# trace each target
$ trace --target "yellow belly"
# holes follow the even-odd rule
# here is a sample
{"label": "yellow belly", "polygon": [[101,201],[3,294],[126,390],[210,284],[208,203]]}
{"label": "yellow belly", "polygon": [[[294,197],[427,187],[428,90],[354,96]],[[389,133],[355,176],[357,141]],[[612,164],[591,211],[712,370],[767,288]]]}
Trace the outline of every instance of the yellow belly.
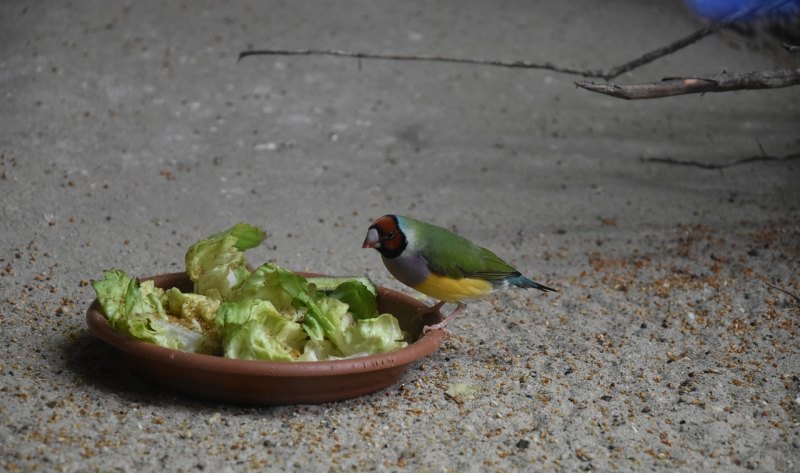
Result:
{"label": "yellow belly", "polygon": [[431,274],[424,282],[412,287],[416,290],[436,299],[447,302],[457,302],[479,297],[484,296],[492,292],[493,288],[492,284],[484,280],[467,278],[459,279],[455,279]]}

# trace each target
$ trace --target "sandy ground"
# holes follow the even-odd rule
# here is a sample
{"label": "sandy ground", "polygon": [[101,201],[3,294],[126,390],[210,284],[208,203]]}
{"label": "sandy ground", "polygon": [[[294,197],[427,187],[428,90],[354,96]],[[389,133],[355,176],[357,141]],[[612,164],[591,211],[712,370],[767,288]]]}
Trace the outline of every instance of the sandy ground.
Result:
{"label": "sandy ground", "polygon": [[[549,61],[585,68],[616,64],[689,33],[701,25],[679,2],[587,1],[564,2],[234,2],[1,2],[0,15],[0,194],[3,203],[0,230],[0,469],[7,471],[551,471],[796,471],[800,466],[800,359],[798,302],[765,283],[800,292],[800,161],[752,163],[715,171],[645,162],[640,159],[667,157],[717,163],[760,154],[788,155],[800,149],[800,95],[797,88],[628,102],[576,90],[573,75],[464,65],[295,57],[234,59],[244,47],[328,48]],[[162,388],[130,372],[118,354],[88,333],[83,314],[94,296],[88,282],[112,266],[140,276],[180,270],[187,243],[239,221],[257,223],[272,234],[250,257],[296,269],[338,274],[367,274],[379,283],[398,289],[373,252],[359,248],[370,220],[394,211],[450,227],[502,255],[533,279],[561,289],[557,294],[514,291],[471,304],[442,349],[409,370],[398,384],[374,395],[326,405],[255,408],[200,401]],[[747,37],[728,30],[618,79],[623,82],[659,79],[671,75],[795,67],[800,62],[767,37]],[[444,393],[458,383],[474,388],[472,394],[452,399]]]}

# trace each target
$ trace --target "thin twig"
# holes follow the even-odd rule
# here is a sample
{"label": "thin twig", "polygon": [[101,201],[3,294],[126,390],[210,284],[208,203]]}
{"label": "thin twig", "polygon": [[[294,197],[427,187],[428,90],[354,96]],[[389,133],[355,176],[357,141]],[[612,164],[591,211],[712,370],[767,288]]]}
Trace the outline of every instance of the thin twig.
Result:
{"label": "thin twig", "polygon": [[589,81],[581,81],[574,83],[579,87],[590,91],[625,99],[648,99],[695,93],[720,92],[733,90],[779,88],[792,86],[800,84],[800,68],[794,70],[786,69],[767,71],[757,71],[745,73],[725,73],[679,78],[666,78],[659,82],[631,84],[597,83]]}
{"label": "thin twig", "polygon": [[689,160],[683,160],[671,158],[660,158],[656,157],[652,158],[639,158],[643,162],[650,162],[674,165],[691,166],[706,169],[723,169],[752,162],[767,161],[787,161],[800,159],[800,153],[783,156],[768,156],[762,155],[743,158],[719,164],[713,163],[707,163]]}
{"label": "thin twig", "polygon": [[800,45],[794,45],[786,43],[782,43],[782,47],[791,53],[800,52]]}
{"label": "thin twig", "polygon": [[318,55],[364,59],[376,59],[406,61],[427,61],[472,64],[494,66],[510,68],[544,69],[570,74],[581,75],[587,77],[599,77],[600,71],[588,69],[583,69],[560,66],[547,62],[536,62],[516,60],[512,61],[451,57],[432,55],[417,55],[388,53],[384,54],[342,50],[316,49],[261,49],[259,50],[248,50],[240,52],[238,59],[240,60],[247,56],[262,55]]}
{"label": "thin twig", "polygon": [[685,37],[665,46],[656,49],[626,63],[608,69],[593,77],[609,80],[613,79],[625,73],[654,61],[662,57],[684,48],[717,31],[722,28],[730,25],[730,23],[718,23],[693,32]]}
{"label": "thin twig", "polygon": [[735,12],[718,22],[698,30],[672,43],[649,52],[635,59],[628,62],[605,70],[599,75],[594,77],[610,80],[639,67],[684,48],[698,41],[703,38],[716,32],[756,13],[766,13],[787,3],[792,0],[777,0],[764,5],[757,2],[751,8],[742,10]]}
{"label": "thin twig", "polygon": [[770,287],[779,291],[791,297],[799,304],[800,304],[800,296],[787,290],[775,285],[765,281],[765,284]]}
{"label": "thin twig", "polygon": [[756,139],[756,141],[760,150],[762,154],[762,156],[768,156],[768,154],[765,149],[763,145],[759,139]]}

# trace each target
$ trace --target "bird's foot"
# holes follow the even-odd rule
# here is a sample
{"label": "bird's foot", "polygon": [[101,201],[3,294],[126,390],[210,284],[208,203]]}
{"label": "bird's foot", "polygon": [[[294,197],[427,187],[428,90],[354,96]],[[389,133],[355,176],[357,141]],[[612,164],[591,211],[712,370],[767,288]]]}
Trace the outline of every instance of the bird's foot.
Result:
{"label": "bird's foot", "polygon": [[[446,327],[450,321],[463,312],[466,307],[466,304],[459,302],[456,308],[441,321],[441,322],[427,326],[423,327],[423,334],[436,330],[443,330],[447,335],[451,335],[453,333],[446,329]],[[433,307],[440,307],[445,303],[442,302]]]}
{"label": "bird's foot", "polygon": [[423,327],[423,334],[430,332],[439,330],[443,332],[448,337],[452,335],[452,332],[448,329],[447,329],[445,325],[441,323],[431,325]]}

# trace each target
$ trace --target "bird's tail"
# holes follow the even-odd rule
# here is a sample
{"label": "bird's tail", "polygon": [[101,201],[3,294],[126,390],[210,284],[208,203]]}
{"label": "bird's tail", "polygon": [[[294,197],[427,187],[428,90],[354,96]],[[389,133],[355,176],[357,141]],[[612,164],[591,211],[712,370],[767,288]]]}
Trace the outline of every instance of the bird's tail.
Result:
{"label": "bird's tail", "polygon": [[522,288],[528,288],[537,289],[546,292],[550,291],[557,292],[557,290],[543,285],[533,281],[522,275],[520,274],[506,278],[506,280],[510,285]]}

